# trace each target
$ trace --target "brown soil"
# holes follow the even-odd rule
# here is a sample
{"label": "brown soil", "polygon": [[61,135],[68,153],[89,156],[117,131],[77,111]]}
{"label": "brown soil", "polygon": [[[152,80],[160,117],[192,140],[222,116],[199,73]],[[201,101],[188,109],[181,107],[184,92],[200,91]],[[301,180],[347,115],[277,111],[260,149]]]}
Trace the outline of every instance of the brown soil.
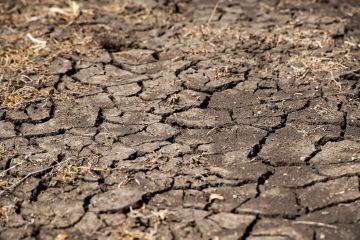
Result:
{"label": "brown soil", "polygon": [[304,239],[360,239],[360,27],[360,3],[356,0],[244,0],[240,1],[170,0],[91,0],[78,2],[49,0],[23,1],[0,2],[0,239],[213,239],[267,240]]}

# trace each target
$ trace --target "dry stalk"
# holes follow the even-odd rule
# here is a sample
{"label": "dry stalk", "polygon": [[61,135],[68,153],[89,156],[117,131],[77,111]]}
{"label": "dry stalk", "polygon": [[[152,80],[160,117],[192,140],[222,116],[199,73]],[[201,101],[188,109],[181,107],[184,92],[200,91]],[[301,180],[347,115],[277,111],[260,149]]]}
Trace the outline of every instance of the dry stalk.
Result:
{"label": "dry stalk", "polygon": [[214,8],[207,22],[207,26],[208,28],[216,12],[221,0],[218,0],[215,6],[214,7]]}

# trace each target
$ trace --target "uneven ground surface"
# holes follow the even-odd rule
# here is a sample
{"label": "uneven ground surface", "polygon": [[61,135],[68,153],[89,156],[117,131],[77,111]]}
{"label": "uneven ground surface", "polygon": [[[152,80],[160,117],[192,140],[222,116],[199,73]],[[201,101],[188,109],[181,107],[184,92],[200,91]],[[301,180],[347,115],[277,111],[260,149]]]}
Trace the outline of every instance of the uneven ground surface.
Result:
{"label": "uneven ground surface", "polygon": [[269,240],[302,239],[360,239],[360,81],[360,28],[360,5],[358,1],[312,0],[257,0],[221,1],[215,12],[216,1],[191,1],[140,0],[136,1],[84,1],[78,3],[59,1],[2,1],[0,8],[0,89],[0,239],[234,239]]}

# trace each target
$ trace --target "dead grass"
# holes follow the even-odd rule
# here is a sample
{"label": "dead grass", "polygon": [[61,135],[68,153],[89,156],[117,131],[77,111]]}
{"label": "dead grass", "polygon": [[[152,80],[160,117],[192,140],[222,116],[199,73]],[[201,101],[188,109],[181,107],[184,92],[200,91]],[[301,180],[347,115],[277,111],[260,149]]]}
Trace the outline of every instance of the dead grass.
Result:
{"label": "dead grass", "polygon": [[[212,52],[211,48],[216,49],[229,42],[236,40],[240,43],[247,43],[252,41],[258,44],[269,44],[274,47],[281,45],[292,45],[297,49],[302,50],[300,55],[295,58],[300,58],[308,67],[316,69],[330,72],[329,69],[333,69],[333,74],[346,68],[346,63],[352,61],[345,52],[339,59],[333,61],[329,61],[323,58],[319,58],[312,54],[311,50],[318,50],[325,53],[326,49],[335,47],[335,42],[329,31],[317,29],[311,29],[305,26],[297,26],[297,19],[273,30],[270,32],[266,31],[262,32],[260,28],[259,31],[252,31],[257,26],[235,26],[231,25],[227,26],[222,25],[218,26],[210,24],[211,20],[221,1],[217,1],[211,14],[207,25],[191,25],[183,29],[183,35],[187,38],[200,40],[210,45],[209,49],[198,53],[205,53]],[[344,44],[338,48],[348,52],[360,49],[360,40],[354,37],[349,37],[344,40]],[[312,18],[310,19],[321,21],[321,16],[314,14],[298,17],[301,18]],[[336,18],[334,22],[346,22],[346,19]],[[264,4],[260,4],[260,8],[273,9]],[[353,12],[357,9],[352,8]]]}
{"label": "dead grass", "polygon": [[[227,44],[231,47],[235,47],[250,43],[257,45],[269,45],[273,48],[286,45],[291,46],[295,49],[298,49],[297,53],[293,53],[286,63],[293,71],[288,75],[289,79],[296,79],[296,84],[302,84],[303,80],[309,82],[323,80],[325,75],[325,80],[337,87],[341,92],[342,88],[339,77],[343,72],[348,70],[350,65],[354,62],[352,52],[360,49],[360,40],[354,37],[345,38],[342,44],[336,43],[329,31],[317,29],[311,29],[305,26],[296,26],[296,20],[275,29],[271,32],[253,31],[256,26],[249,28],[248,26],[238,27],[231,26],[201,25],[192,25],[183,29],[183,35],[191,41],[202,41],[206,49],[198,49],[195,51],[188,51],[187,54],[207,54],[213,52]],[[320,20],[318,15],[310,15],[311,18]],[[267,72],[278,66],[275,64],[265,71]],[[270,54],[268,57],[269,62],[273,62],[273,58]],[[342,22],[346,20],[337,18],[335,22]],[[332,48],[332,52],[327,51]]]}
{"label": "dead grass", "polygon": [[8,24],[17,26],[24,25],[30,22],[41,20],[47,18],[48,21],[52,18],[62,19],[70,22],[76,19],[80,15],[81,7],[76,1],[66,0],[46,0],[42,1],[8,1],[4,3],[0,3],[0,22]]}
{"label": "dead grass", "polygon": [[[3,43],[0,49],[0,99],[3,107],[12,109],[21,108],[25,103],[44,100],[50,97],[54,97],[50,90],[40,90],[39,85],[31,79],[33,74],[40,74],[43,80],[47,82],[47,76],[43,74],[48,66],[56,57],[76,52],[78,46],[86,46],[89,52],[93,49],[98,50],[99,46],[96,41],[92,39],[91,33],[83,32],[73,27],[73,23],[77,21],[80,15],[84,16],[94,14],[95,11],[113,13],[123,16],[125,20],[133,24],[146,22],[152,25],[159,25],[166,24],[170,21],[179,21],[184,20],[182,16],[169,12],[165,12],[159,9],[153,8],[147,8],[141,5],[132,3],[132,1],[125,1],[120,3],[106,4],[101,5],[88,3],[79,4],[75,1],[65,0],[58,1],[52,0],[47,0],[43,1],[19,1],[14,4],[10,2],[0,4],[0,22],[4,27],[0,29],[3,33],[0,39]],[[67,37],[61,38],[53,38],[43,32],[49,25],[57,25],[59,29],[63,28]],[[59,96],[63,99],[67,99],[69,97]],[[18,29],[23,29],[20,33]]]}
{"label": "dead grass", "polygon": [[[7,27],[3,27],[3,46],[0,50],[0,100],[5,108],[21,108],[25,103],[45,100],[53,96],[51,91],[38,89],[37,84],[31,80],[31,75],[42,73],[55,57],[76,51],[76,46],[91,46],[95,49],[99,46],[91,37],[77,32],[72,26],[80,15],[91,15],[98,11],[121,15],[128,22],[133,24],[146,22],[151,25],[163,25],[169,22],[183,21],[185,17],[180,15],[154,8],[150,8],[127,1],[101,5],[79,4],[74,1],[61,1],[49,0],[33,3],[24,1],[19,4],[4,3],[0,4],[0,23]],[[259,32],[255,34],[249,27],[219,26],[215,27],[210,23],[221,1],[219,0],[214,7],[206,25],[191,25],[182,29],[181,33],[189,43],[188,46],[193,46],[197,39],[200,47],[191,47],[183,50],[185,54],[199,55],[215,53],[224,44],[232,43],[237,44],[253,42],[257,44],[269,44],[275,47],[279,45],[290,44],[303,50],[289,61],[292,65],[294,77],[306,77],[309,72],[323,71],[328,73],[328,79],[340,87],[338,83],[338,75],[347,68],[347,62],[352,61],[351,56],[345,54],[335,59],[327,59],[312,53],[313,50],[321,51],[335,45],[333,38],[325,30],[309,29],[302,27],[294,27],[294,23],[290,23],[276,29],[270,33]],[[60,21],[63,25],[70,37],[63,39],[57,39],[41,34],[47,25],[56,23]],[[360,46],[359,38],[346,38],[342,47],[346,51],[358,50]],[[13,31],[21,26],[28,30],[21,32]],[[26,26],[32,24],[38,27],[32,28]],[[43,75],[43,81],[47,81],[47,76]],[[68,99],[62,95],[61,99]]]}
{"label": "dead grass", "polygon": [[145,204],[139,209],[135,209],[137,210],[130,209],[129,217],[130,219],[139,218],[143,219],[144,221],[149,220],[154,224],[153,228],[149,228],[149,232],[142,231],[136,230],[131,229],[126,223],[123,223],[122,226],[115,229],[113,231],[115,235],[119,236],[119,239],[126,240],[138,240],[142,239],[147,240],[153,240],[157,239],[156,237],[158,229],[158,226],[164,222],[169,214],[173,214],[166,209],[157,211],[147,209]]}
{"label": "dead grass", "polygon": [[[0,100],[3,106],[11,109],[21,107],[24,103],[46,99],[52,96],[52,92],[48,90],[43,90],[39,88],[40,83],[32,79],[32,74],[39,75],[43,82],[47,82],[48,76],[43,74],[49,65],[57,56],[74,52],[79,45],[90,45],[97,49],[98,45],[94,42],[90,36],[85,36],[68,27],[70,33],[69,37],[62,39],[55,39],[47,35],[39,36],[47,24],[53,24],[61,18],[68,23],[76,19],[80,11],[80,6],[71,0],[65,8],[34,4],[26,5],[28,8],[26,12],[18,10],[22,4],[15,4],[12,8],[11,6],[1,7],[4,14],[0,19],[0,23],[8,23],[8,28],[4,27],[3,30],[7,33],[2,35],[3,46],[0,50]],[[24,32],[17,32],[11,29],[24,25],[26,26],[39,19],[43,19],[45,22],[34,23],[36,28],[26,27]],[[48,5],[56,2],[47,1]],[[8,11],[3,10],[8,8]]]}
{"label": "dead grass", "polygon": [[148,7],[138,3],[134,3],[133,1],[129,0],[128,1],[124,1],[120,3],[118,2],[114,2],[110,4],[106,4],[102,6],[94,6],[94,8],[103,11],[110,13],[115,13],[120,16],[124,17],[124,19],[132,24],[142,24],[146,23],[153,26],[157,26],[166,24],[170,22],[175,22],[184,21],[185,17],[179,14],[175,14],[170,8],[169,11],[164,11],[161,9]]}
{"label": "dead grass", "polygon": [[48,89],[42,89],[38,90],[34,88],[26,86],[22,87],[22,88],[15,90],[11,92],[9,91],[5,91],[3,95],[3,101],[2,105],[10,109],[16,109],[20,107],[22,105],[28,102],[33,102],[42,101],[51,97],[52,95],[50,90]]}
{"label": "dead grass", "polygon": [[6,205],[8,206],[1,206],[0,209],[0,220],[3,219],[6,221],[4,222],[8,222],[9,218],[8,216],[10,215],[13,207],[10,205]]}
{"label": "dead grass", "polygon": [[328,32],[322,30],[302,28],[295,28],[291,25],[281,28],[277,29],[273,32],[277,35],[273,37],[277,44],[291,44],[298,48],[311,49],[330,47],[334,46],[334,40]]}
{"label": "dead grass", "polygon": [[5,155],[8,151],[8,150],[4,144],[2,143],[0,143],[0,157]]}
{"label": "dead grass", "polygon": [[183,29],[184,36],[188,38],[199,38],[205,41],[208,40],[216,41],[233,40],[238,40],[245,37],[249,37],[250,33],[249,32],[245,32],[238,28],[236,28],[229,26],[223,26],[218,28],[210,27],[212,26],[196,25],[190,25],[192,26],[188,26]]}
{"label": "dead grass", "polygon": [[345,48],[352,50],[359,50],[360,48],[360,39],[353,37],[347,37],[346,39],[345,37],[344,44]]}
{"label": "dead grass", "polygon": [[104,172],[109,170],[106,169],[95,167],[96,164],[99,160],[99,156],[93,155],[85,158],[77,159],[75,163],[74,159],[68,159],[63,162],[53,169],[49,174],[51,178],[50,182],[50,186],[55,186],[58,184],[68,184],[73,185],[76,181],[84,179],[88,175],[92,176],[95,178],[97,177],[95,173]]}
{"label": "dead grass", "polygon": [[9,187],[11,184],[9,181],[5,180],[0,180],[0,189],[3,189]]}
{"label": "dead grass", "polygon": [[26,35],[30,33],[26,33],[7,39],[7,46],[6,46],[0,50],[0,61],[2,74],[22,74],[28,72],[36,72],[45,67],[57,56],[61,54],[69,53],[75,50],[76,46],[83,45],[93,44],[97,46],[95,41],[90,36],[86,37],[73,33],[71,37],[62,41],[56,39],[44,38],[44,36],[42,41],[47,42],[40,48],[35,46],[33,41],[27,39]]}
{"label": "dead grass", "polygon": [[125,18],[136,23],[143,23],[145,22],[153,26],[158,25],[156,26],[167,24],[167,23],[176,21],[176,22],[185,20],[184,19],[184,17],[179,15],[174,14],[170,12],[166,13],[160,10],[150,8],[146,8],[140,12],[136,14],[131,15],[127,15]]}
{"label": "dead grass", "polygon": [[[84,179],[85,174],[90,170],[83,167],[70,165],[58,169],[54,171],[51,175],[50,187],[51,186],[55,186],[60,183],[63,183],[72,185],[78,180]],[[61,169],[60,171],[58,170]]]}

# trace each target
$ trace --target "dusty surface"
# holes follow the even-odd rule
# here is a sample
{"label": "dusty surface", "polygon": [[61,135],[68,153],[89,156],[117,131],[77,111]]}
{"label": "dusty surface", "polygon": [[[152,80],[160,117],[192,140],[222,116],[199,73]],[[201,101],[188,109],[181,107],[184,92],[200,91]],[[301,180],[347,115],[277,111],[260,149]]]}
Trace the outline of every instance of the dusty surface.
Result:
{"label": "dusty surface", "polygon": [[222,1],[212,15],[216,1],[139,0],[135,1],[86,1],[70,5],[63,1],[8,1],[0,5],[1,82],[0,135],[0,239],[237,239],[266,240],[305,239],[360,239],[360,93],[360,29],[360,5],[358,1],[312,0],[262,0]]}

